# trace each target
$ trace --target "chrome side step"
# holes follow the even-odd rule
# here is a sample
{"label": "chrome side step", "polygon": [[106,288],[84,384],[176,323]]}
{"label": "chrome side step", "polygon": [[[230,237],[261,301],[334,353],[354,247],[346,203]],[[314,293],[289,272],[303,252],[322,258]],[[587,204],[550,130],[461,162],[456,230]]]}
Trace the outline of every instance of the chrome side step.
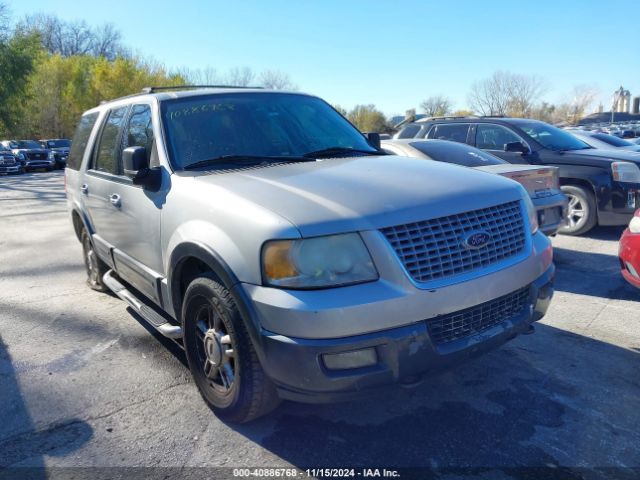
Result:
{"label": "chrome side step", "polygon": [[113,293],[126,302],[144,319],[156,329],[160,333],[164,336],[171,339],[180,339],[183,335],[181,327],[172,324],[150,304],[144,300],[136,296],[114,277],[113,270],[109,270],[103,277],[103,282]]}

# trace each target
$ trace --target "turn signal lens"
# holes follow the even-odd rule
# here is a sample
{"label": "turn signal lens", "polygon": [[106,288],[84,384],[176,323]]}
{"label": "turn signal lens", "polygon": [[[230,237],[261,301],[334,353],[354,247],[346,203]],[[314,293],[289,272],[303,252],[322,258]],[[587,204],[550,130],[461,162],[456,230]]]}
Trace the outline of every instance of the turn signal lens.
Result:
{"label": "turn signal lens", "polygon": [[290,240],[284,240],[282,241],[274,241],[270,242],[265,246],[263,254],[263,262],[267,278],[274,280],[280,280],[297,276],[298,272],[290,259],[289,254],[293,242]]}

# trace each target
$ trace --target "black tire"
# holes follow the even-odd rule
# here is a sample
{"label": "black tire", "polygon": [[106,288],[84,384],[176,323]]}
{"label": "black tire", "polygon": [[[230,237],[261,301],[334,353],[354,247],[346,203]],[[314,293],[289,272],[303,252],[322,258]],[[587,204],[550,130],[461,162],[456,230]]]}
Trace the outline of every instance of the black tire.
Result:
{"label": "black tire", "polygon": [[87,284],[94,290],[101,292],[106,292],[110,289],[103,283],[103,275],[110,269],[103,261],[99,259],[92,244],[91,239],[85,228],[83,228],[81,235],[81,241],[83,249],[83,255],[86,273],[87,273]]}
{"label": "black tire", "polygon": [[230,422],[245,423],[265,414],[274,409],[280,401],[274,385],[263,371],[243,320],[230,293],[217,279],[213,274],[204,274],[190,283],[185,293],[182,311],[184,334],[184,345],[189,366],[195,382],[204,400],[219,417]]}
{"label": "black tire", "polygon": [[567,225],[559,230],[559,233],[567,235],[581,235],[592,229],[597,223],[597,211],[595,198],[593,193],[583,187],[571,185],[565,185],[560,188],[569,199],[569,209]]}

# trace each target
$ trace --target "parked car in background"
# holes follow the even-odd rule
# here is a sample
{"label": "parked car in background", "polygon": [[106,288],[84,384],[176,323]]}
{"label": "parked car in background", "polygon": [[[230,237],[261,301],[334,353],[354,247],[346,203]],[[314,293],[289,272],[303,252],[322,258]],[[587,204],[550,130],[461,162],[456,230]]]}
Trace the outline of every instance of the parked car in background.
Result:
{"label": "parked car in background", "polygon": [[511,163],[555,166],[559,168],[561,189],[569,198],[569,222],[559,232],[574,235],[584,234],[596,225],[626,225],[640,204],[640,155],[622,150],[604,150],[594,149],[569,133],[546,123],[529,119],[494,117],[441,117],[421,120],[408,124],[396,134],[396,138],[419,138],[451,140],[466,143],[489,152]]}
{"label": "parked car in background", "polygon": [[624,278],[631,284],[636,287],[640,288],[640,208],[631,220],[627,228],[623,233],[619,242],[619,256],[621,267],[621,272]]}
{"label": "parked car in background", "polygon": [[559,185],[558,168],[523,165],[514,165],[479,149],[462,143],[440,140],[399,139],[399,140],[382,140],[381,145],[384,150],[391,154],[438,161],[472,168],[489,173],[501,175],[516,181],[524,186],[532,200],[538,214],[538,223],[542,232],[548,235],[555,235],[560,227],[564,226],[567,218],[567,209],[568,199],[562,192]]}
{"label": "parked car in background", "polygon": [[567,131],[593,148],[609,150],[618,148],[634,152],[640,152],[640,146],[624,139],[616,136],[598,132],[593,132],[582,130],[568,129]]}
{"label": "parked car in background", "polygon": [[25,171],[29,171],[39,169],[44,169],[50,172],[55,166],[55,158],[53,152],[47,149],[42,148],[39,142],[32,140],[2,140],[0,144],[4,147],[11,150],[18,158],[22,165]]}
{"label": "parked car in background", "polygon": [[23,172],[23,168],[21,163],[11,150],[7,149],[0,145],[0,174],[19,174]]}
{"label": "parked car in background", "polygon": [[85,113],[79,123],[65,172],[68,203],[77,238],[82,242],[88,283],[94,289],[111,290],[161,334],[179,341],[185,349],[188,364],[202,397],[218,415],[235,422],[246,422],[271,410],[282,398],[301,401],[332,401],[366,395],[387,384],[415,382],[424,373],[440,370],[498,346],[521,333],[533,332],[531,324],[544,315],[553,295],[554,268],[550,240],[539,231],[533,202],[521,186],[502,177],[440,163],[386,155],[321,98],[303,94],[239,88],[179,89],[168,87],[105,103]]}
{"label": "parked car in background", "polygon": [[48,139],[44,140],[40,140],[41,147],[49,150],[53,152],[56,164],[56,168],[63,169],[65,168],[71,145],[71,140],[67,139]]}

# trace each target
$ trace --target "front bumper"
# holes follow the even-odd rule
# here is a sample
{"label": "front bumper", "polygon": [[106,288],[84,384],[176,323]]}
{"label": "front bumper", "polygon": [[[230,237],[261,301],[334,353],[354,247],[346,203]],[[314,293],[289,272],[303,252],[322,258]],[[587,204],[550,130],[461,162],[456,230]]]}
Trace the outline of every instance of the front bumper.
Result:
{"label": "front bumper", "polygon": [[640,289],[640,234],[634,234],[629,231],[629,229],[626,229],[620,239],[619,246],[619,257],[621,268],[621,273],[627,282]]}
{"label": "front bumper", "polygon": [[627,225],[630,220],[633,216],[636,209],[640,207],[640,184],[614,182],[610,197],[605,199],[604,203],[600,200],[598,206],[598,224],[602,226],[616,226]]}
{"label": "front bumper", "polygon": [[[276,385],[279,395],[284,399],[313,403],[339,401],[359,397],[379,388],[408,380],[414,381],[418,376],[438,372],[463,362],[468,359],[494,349],[529,329],[531,324],[544,316],[553,295],[555,268],[552,264],[545,273],[529,285],[526,306],[518,313],[490,327],[465,337],[437,345],[433,340],[427,321],[388,330],[344,338],[313,340],[287,337],[266,331],[262,331],[263,369]],[[368,349],[375,349],[377,361],[374,365],[358,368],[335,370],[327,369],[322,355]]]}
{"label": "front bumper", "polygon": [[22,169],[23,168],[19,165],[12,165],[10,166],[0,165],[0,173],[20,173]]}
{"label": "front bumper", "polygon": [[44,168],[47,169],[55,167],[55,160],[27,160],[23,161],[24,169],[40,169]]}
{"label": "front bumper", "polygon": [[566,223],[568,212],[568,198],[561,192],[554,195],[538,198],[531,198],[536,209],[540,231],[549,236],[556,234]]}

